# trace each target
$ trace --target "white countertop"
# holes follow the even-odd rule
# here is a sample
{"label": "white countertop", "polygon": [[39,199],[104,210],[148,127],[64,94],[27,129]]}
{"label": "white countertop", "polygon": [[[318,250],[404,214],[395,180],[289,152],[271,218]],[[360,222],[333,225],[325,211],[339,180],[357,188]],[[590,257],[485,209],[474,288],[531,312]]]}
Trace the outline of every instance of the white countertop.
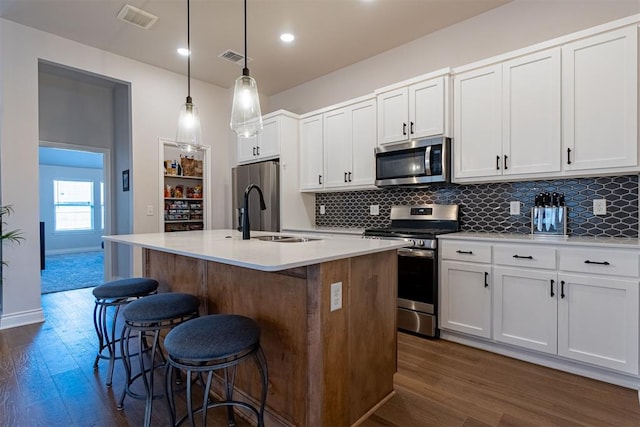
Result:
{"label": "white countertop", "polygon": [[546,244],[580,246],[592,246],[613,247],[635,249],[640,249],[640,239],[636,238],[610,237],[569,236],[569,237],[559,236],[504,233],[465,232],[458,232],[438,235],[438,240],[479,240],[506,243],[504,242],[519,243]]}
{"label": "white countertop", "polygon": [[262,241],[252,238],[264,235],[303,235],[295,233],[251,232],[251,240],[242,240],[242,233],[235,230],[206,230],[178,232],[120,235],[104,236],[105,240],[181,255],[264,271],[277,271],[335,260],[391,250],[406,246],[406,242],[375,239],[360,239],[349,237],[332,237],[320,238],[316,235],[307,236],[318,240],[296,243]]}

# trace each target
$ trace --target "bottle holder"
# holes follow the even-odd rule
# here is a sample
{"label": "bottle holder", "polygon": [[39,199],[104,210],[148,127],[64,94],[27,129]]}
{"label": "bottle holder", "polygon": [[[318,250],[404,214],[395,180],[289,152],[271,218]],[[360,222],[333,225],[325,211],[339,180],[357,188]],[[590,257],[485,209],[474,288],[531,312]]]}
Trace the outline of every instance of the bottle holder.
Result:
{"label": "bottle holder", "polygon": [[554,207],[535,207],[531,209],[531,234],[536,235],[552,235],[567,236],[567,214],[568,208],[565,206],[558,206]]}

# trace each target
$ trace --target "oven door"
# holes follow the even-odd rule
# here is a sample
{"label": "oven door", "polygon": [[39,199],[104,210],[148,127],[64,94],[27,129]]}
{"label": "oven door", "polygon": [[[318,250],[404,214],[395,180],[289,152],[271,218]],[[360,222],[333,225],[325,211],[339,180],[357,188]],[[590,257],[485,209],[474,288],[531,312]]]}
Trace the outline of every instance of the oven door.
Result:
{"label": "oven door", "polygon": [[437,262],[435,254],[435,250],[402,248],[398,250],[398,307],[433,315],[437,314],[435,309],[437,298]]}

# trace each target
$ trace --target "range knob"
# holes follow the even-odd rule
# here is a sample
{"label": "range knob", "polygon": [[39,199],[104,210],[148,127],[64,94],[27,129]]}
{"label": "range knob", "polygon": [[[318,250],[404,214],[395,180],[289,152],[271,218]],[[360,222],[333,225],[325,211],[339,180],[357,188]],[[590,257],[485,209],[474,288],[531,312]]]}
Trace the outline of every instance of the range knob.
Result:
{"label": "range knob", "polygon": [[425,246],[425,244],[424,240],[419,240],[418,242],[418,246],[423,247]]}

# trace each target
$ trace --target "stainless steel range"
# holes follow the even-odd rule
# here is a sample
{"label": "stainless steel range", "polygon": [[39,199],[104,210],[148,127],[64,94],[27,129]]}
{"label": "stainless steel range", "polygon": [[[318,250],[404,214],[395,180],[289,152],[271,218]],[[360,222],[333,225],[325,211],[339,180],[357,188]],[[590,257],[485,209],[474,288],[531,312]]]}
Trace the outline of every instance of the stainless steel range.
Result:
{"label": "stainless steel range", "polygon": [[362,235],[366,238],[405,240],[412,246],[398,250],[398,328],[404,330],[428,337],[436,337],[440,334],[437,326],[438,276],[437,235],[459,231],[459,205],[431,205],[395,206],[391,209],[391,224],[388,228],[368,229]]}

